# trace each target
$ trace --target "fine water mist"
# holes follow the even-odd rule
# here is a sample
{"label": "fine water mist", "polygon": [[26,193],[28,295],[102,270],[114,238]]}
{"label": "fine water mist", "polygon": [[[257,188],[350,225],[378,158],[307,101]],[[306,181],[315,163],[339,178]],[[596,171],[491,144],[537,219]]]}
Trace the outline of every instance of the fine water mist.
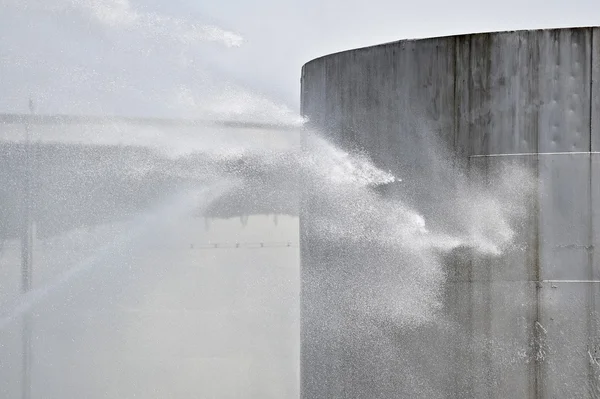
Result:
{"label": "fine water mist", "polygon": [[[103,143],[65,142],[58,145],[59,139],[38,140],[35,146],[39,160],[47,160],[49,173],[55,175],[60,168],[60,179],[41,179],[37,198],[38,220],[49,219],[42,206],[51,201],[53,193],[60,193],[74,220],[58,230],[68,230],[81,223],[82,215],[95,215],[96,219],[84,223],[100,223],[107,218],[117,222],[114,236],[76,262],[65,264],[61,257],[47,263],[47,268],[60,271],[25,295],[5,302],[2,308],[0,329],[7,329],[30,311],[42,318],[48,306],[68,313],[92,278],[97,287],[92,297],[83,301],[91,304],[108,300],[113,306],[119,303],[120,290],[126,290],[144,272],[137,265],[138,253],[161,247],[169,234],[179,234],[180,221],[195,215],[223,217],[256,213],[311,213],[311,222],[303,226],[302,235],[326,248],[332,259],[344,259],[343,263],[322,264],[323,269],[311,275],[322,284],[331,284],[329,277],[338,272],[346,275],[344,286],[332,285],[330,289],[333,315],[342,309],[343,319],[323,318],[324,328],[349,331],[347,347],[353,348],[353,332],[357,327],[374,333],[384,331],[379,340],[385,340],[385,333],[402,334],[422,325],[456,334],[461,330],[444,316],[443,305],[447,276],[447,258],[459,250],[496,258],[512,245],[531,178],[522,170],[513,168],[500,172],[492,186],[466,179],[465,171],[438,152],[430,160],[445,182],[435,192],[444,206],[431,213],[402,200],[402,195],[387,195],[386,186],[401,194],[405,180],[375,166],[365,154],[340,149],[315,132],[298,125],[281,130],[273,129],[251,136],[234,128],[205,133],[201,128],[147,128],[135,126],[125,145],[118,137],[111,142],[111,133],[128,132],[128,126],[95,126]],[[110,190],[104,202],[80,201],[78,180]],[[62,146],[71,146],[72,161],[52,161],[52,153]],[[152,268],[156,285],[169,276],[168,263],[161,268]],[[5,136],[5,149],[24,144]],[[407,366],[403,372],[413,378],[423,375]],[[311,196],[311,208],[303,209],[306,196]],[[5,154],[20,154],[14,148]],[[158,184],[159,190],[145,189]],[[57,233],[48,230],[49,237]],[[252,282],[252,274],[245,275]]]}
{"label": "fine water mist", "polygon": [[[85,179],[93,179],[93,174],[108,173],[103,168],[117,169],[117,174],[141,182],[158,175],[183,190],[200,185],[211,197],[210,202],[194,195],[193,210],[202,214],[202,208],[218,207],[219,198],[226,198],[225,205],[253,207],[247,197],[249,190],[255,198],[272,198],[269,205],[297,215],[300,209],[302,195],[310,195],[319,206],[308,210],[313,221],[305,234],[317,238],[331,247],[362,247],[381,250],[381,257],[372,258],[370,264],[352,265],[352,270],[382,267],[395,277],[386,296],[373,298],[360,291],[360,278],[355,292],[358,306],[365,306],[364,312],[372,316],[381,312],[401,323],[416,321],[433,321],[445,275],[442,258],[457,248],[469,248],[483,255],[500,256],[505,248],[515,244],[512,240],[515,226],[523,212],[523,202],[532,182],[524,170],[512,168],[501,171],[491,188],[466,180],[465,171],[447,161],[442,154],[429,154],[432,166],[443,175],[444,183],[436,194],[445,207],[431,216],[402,201],[400,196],[389,198],[378,191],[382,186],[393,185],[402,192],[403,179],[373,165],[367,157],[359,153],[350,153],[335,147],[317,133],[308,130],[263,132],[262,142],[254,135],[232,129],[205,134],[197,129],[169,129],[168,136],[161,129],[112,125],[96,127],[102,145],[78,138],[92,148],[101,148],[123,143],[118,137],[111,140],[111,133],[128,133],[126,147],[147,148],[141,154],[121,152],[121,158],[97,159],[90,169],[74,169],[87,162],[83,158],[56,183],[67,185],[70,173],[83,174]],[[151,228],[145,224],[147,216],[141,215],[133,221],[136,232]],[[437,219],[453,221],[450,227],[437,223]],[[178,210],[180,206],[162,205],[166,209]],[[109,247],[97,253],[109,253],[116,250]],[[166,191],[154,195],[155,200],[165,196]],[[299,145],[301,135],[305,136],[304,147]],[[30,296],[39,298],[40,292],[31,292]],[[278,140],[288,144],[278,147]],[[153,210],[148,217],[158,217]],[[180,148],[183,141],[186,149]]]}
{"label": "fine water mist", "polygon": [[[365,347],[379,359],[402,358],[402,368],[371,376],[375,394],[378,385],[397,384],[408,397],[439,397],[443,394],[427,380],[428,371],[437,368],[435,349],[412,345],[411,336],[430,333],[465,355],[477,350],[460,339],[463,331],[443,310],[453,272],[449,265],[463,258],[496,257],[518,249],[517,234],[525,214],[524,202],[531,194],[533,179],[520,165],[506,166],[484,180],[451,156],[425,123],[417,129],[429,150],[421,155],[428,168],[395,175],[376,163],[360,148],[339,145],[287,106],[221,76],[202,56],[244,46],[243,34],[182,15],[171,15],[127,0],[27,1],[7,0],[0,5],[0,31],[7,42],[0,63],[0,74],[14,78],[2,82],[0,149],[0,396],[15,397],[30,388],[29,397],[136,397],[293,398],[299,395],[300,278],[298,242],[304,253],[319,252],[322,262],[301,277],[328,289],[319,306],[321,336],[301,339],[324,339],[357,368],[377,372],[355,348]],[[27,292],[20,287],[24,215],[30,215],[33,241],[33,284]],[[47,45],[35,39],[40,36],[49,37]],[[523,348],[507,351],[508,359]],[[276,249],[273,242],[291,243]],[[27,28],[33,19],[38,30]]]}

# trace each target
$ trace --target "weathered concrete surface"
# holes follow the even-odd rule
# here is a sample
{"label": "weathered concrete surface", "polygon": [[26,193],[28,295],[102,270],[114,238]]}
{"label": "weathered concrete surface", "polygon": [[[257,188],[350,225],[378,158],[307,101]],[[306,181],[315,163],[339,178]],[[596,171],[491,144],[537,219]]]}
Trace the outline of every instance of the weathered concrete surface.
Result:
{"label": "weathered concrete surface", "polygon": [[[451,162],[462,165],[492,185],[497,172],[509,164],[522,165],[536,175],[538,184],[527,202],[527,213],[517,228],[516,245],[498,260],[458,253],[449,260],[444,313],[457,327],[395,328],[391,345],[373,326],[359,326],[346,309],[346,278],[376,254],[345,249],[335,254],[309,235],[311,196],[304,197],[301,217],[302,297],[302,398],[478,397],[521,398],[595,397],[599,396],[600,338],[597,311],[600,301],[600,210],[600,29],[594,28],[493,33],[397,42],[330,55],[307,63],[302,69],[302,109],[313,125],[342,146],[366,149],[377,165],[405,179],[402,184],[388,187],[385,194],[419,208],[430,222],[450,229],[459,222],[457,215],[443,210],[451,204],[444,194],[452,192],[453,179],[444,174],[441,154],[450,153]],[[368,284],[377,281],[374,275],[364,280]]]}

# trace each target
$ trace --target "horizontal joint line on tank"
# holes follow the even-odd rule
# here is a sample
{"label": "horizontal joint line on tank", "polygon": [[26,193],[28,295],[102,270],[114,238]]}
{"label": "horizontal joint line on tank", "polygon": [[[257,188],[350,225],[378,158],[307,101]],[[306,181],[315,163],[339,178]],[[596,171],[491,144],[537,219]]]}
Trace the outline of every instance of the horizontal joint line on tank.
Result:
{"label": "horizontal joint line on tank", "polygon": [[600,152],[594,151],[584,151],[582,152],[558,152],[536,153],[518,153],[496,154],[490,154],[470,155],[469,158],[476,158],[497,157],[507,157],[528,156],[551,155],[581,155],[600,154]]}
{"label": "horizontal joint line on tank", "polygon": [[543,280],[540,282],[545,283],[597,283],[595,284],[600,283],[600,280]]}

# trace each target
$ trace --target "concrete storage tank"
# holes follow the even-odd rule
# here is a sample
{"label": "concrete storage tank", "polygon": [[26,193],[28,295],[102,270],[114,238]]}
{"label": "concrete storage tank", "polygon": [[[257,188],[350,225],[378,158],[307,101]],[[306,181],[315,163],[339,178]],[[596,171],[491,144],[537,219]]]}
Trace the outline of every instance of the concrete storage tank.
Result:
{"label": "concrete storage tank", "polygon": [[363,269],[376,253],[348,248],[332,250],[309,234],[311,223],[311,195],[304,198],[301,222],[302,301],[301,332],[301,389],[303,398],[387,398],[398,397],[583,398],[600,397],[600,326],[597,311],[600,301],[600,28],[578,28],[477,34],[397,42],[324,56],[307,63],[302,69],[302,110],[313,125],[342,147],[362,147],[377,165],[404,178],[402,185],[387,187],[383,195],[400,196],[435,221],[445,203],[438,197],[440,180],[426,155],[432,140],[441,141],[464,167],[493,183],[493,175],[507,163],[523,165],[536,176],[534,193],[528,197],[526,214],[522,217],[515,246],[496,259],[467,252],[447,258],[448,276],[445,284],[444,315],[460,328],[431,325],[376,328],[367,321],[355,319],[348,309],[348,275],[361,268],[363,281],[376,296],[378,277]]}

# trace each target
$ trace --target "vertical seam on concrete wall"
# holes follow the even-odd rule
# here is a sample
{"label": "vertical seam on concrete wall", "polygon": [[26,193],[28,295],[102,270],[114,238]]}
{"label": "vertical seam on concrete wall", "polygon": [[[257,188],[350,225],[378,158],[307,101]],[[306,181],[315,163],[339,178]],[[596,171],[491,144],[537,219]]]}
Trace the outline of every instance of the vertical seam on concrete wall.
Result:
{"label": "vertical seam on concrete wall", "polygon": [[[460,136],[460,113],[458,110],[458,80],[459,74],[458,70],[459,48],[459,38],[455,36],[454,41],[454,82],[453,95],[454,109],[453,120],[454,126],[453,142],[452,144],[455,157],[453,162],[458,163],[462,163],[463,161],[460,157],[455,155],[463,153],[458,148],[460,141],[459,134]],[[458,374],[453,374],[451,381],[453,384],[452,391],[457,392],[460,383]],[[455,309],[455,313],[451,311],[452,318],[458,319],[458,310]],[[460,359],[460,355],[456,349],[455,350],[453,355],[455,359]],[[453,288],[453,295],[457,295],[456,293],[458,285],[456,282]],[[468,172],[469,156],[466,157],[467,169],[467,174]],[[455,265],[455,270],[457,270]]]}
{"label": "vertical seam on concrete wall", "polygon": [[459,132],[460,131],[459,120],[460,115],[458,101],[457,103],[458,95],[457,93],[458,89],[458,65],[459,49],[458,45],[459,41],[458,37],[455,37],[454,40],[454,77],[453,98],[454,116],[453,114],[454,122],[454,131],[452,145],[455,155],[457,152],[462,154],[457,145]]}
{"label": "vertical seam on concrete wall", "polygon": [[[303,397],[303,385],[302,358],[303,351],[302,349],[303,343],[302,334],[303,325],[302,320],[303,308],[302,295],[303,297],[302,268],[303,248],[306,244],[303,238],[304,230],[302,220],[302,211],[305,199],[304,194],[304,177],[301,173],[299,184],[300,188],[299,197],[298,221],[299,235],[299,248],[298,252],[299,264],[299,306],[298,312],[299,316],[299,323],[298,334],[299,338],[298,373],[298,393],[300,398]],[[300,83],[301,84],[300,99],[300,113],[303,118],[305,117],[306,86],[305,75],[306,65],[302,65]],[[300,133],[300,154],[303,155],[305,150],[306,125],[304,125]]]}
{"label": "vertical seam on concrete wall", "polygon": [[474,155],[476,151],[473,151],[474,147],[471,130],[472,124],[471,120],[472,116],[471,103],[472,85],[473,77],[471,76],[472,72],[472,42],[473,38],[470,34],[468,37],[468,71],[469,73],[467,77],[467,102],[466,106],[467,122],[467,142],[469,147],[467,153],[469,155]]}
{"label": "vertical seam on concrete wall", "polygon": [[306,65],[301,66],[300,87],[300,114],[303,118],[304,116],[304,99],[305,97],[304,92],[305,88],[304,81],[304,77]]}
{"label": "vertical seam on concrete wall", "polygon": [[[535,251],[533,259],[534,263],[535,279],[535,320],[531,327],[534,344],[533,349],[537,352],[532,354],[534,357],[533,361],[534,369],[533,398],[542,398],[542,388],[541,384],[542,378],[542,367],[538,355],[539,347],[541,340],[536,324],[540,322],[541,314],[540,304],[541,274],[541,263],[540,256],[541,252],[540,247],[541,243],[540,236],[540,223],[541,201],[540,197],[541,193],[540,186],[540,161],[538,154],[535,163],[535,176],[538,181],[536,185],[533,210],[535,219],[535,229],[534,233],[535,241]],[[538,117],[537,129],[535,141],[535,152],[539,154],[540,146],[540,125],[539,120],[540,116],[538,109],[537,119]],[[538,98],[540,95],[540,80],[542,75],[538,75],[537,92]],[[541,62],[541,55],[538,59],[538,69]],[[538,51],[541,43],[537,43]]]}
{"label": "vertical seam on concrete wall", "polygon": [[[463,92],[463,98],[466,98],[466,130],[467,140],[469,147],[467,154],[471,155],[475,153],[472,137],[473,116],[472,109],[473,77],[473,45],[474,35],[467,35],[468,45],[467,70],[466,78],[467,82],[466,97]],[[471,344],[474,340],[475,330],[473,317],[474,307],[474,303],[473,299],[474,295],[473,290],[474,273],[473,268],[474,259],[471,255],[468,260],[468,280],[470,284],[468,291],[468,307],[469,305],[467,320],[467,331],[469,338],[468,342]],[[473,375],[467,381],[467,392],[471,394],[475,393],[476,382]],[[467,169],[471,174],[472,165],[469,156]],[[473,367],[474,363],[474,359],[469,355],[469,367]]]}
{"label": "vertical seam on concrete wall", "polygon": [[[539,186],[538,188],[535,201],[536,201],[534,212],[536,213],[535,220],[536,218],[535,236],[536,254],[533,261],[536,263],[536,274],[537,274],[535,286],[535,321],[531,326],[534,345],[533,348],[536,353],[532,353],[534,368],[534,382],[533,384],[534,398],[541,398],[540,390],[541,372],[541,367],[539,359],[537,358],[540,344],[540,338],[534,323],[538,323],[540,319],[540,296],[539,267],[539,254],[540,252],[539,247],[540,243],[539,236]],[[536,166],[537,172],[539,177],[539,166]]]}
{"label": "vertical seam on concrete wall", "polygon": [[[531,325],[533,338],[535,344],[533,348],[537,352],[533,354],[534,358],[534,382],[533,386],[534,392],[534,398],[542,398],[541,389],[542,374],[542,369],[538,355],[539,347],[541,339],[535,324],[540,322],[541,313],[540,304],[541,277],[540,268],[540,231],[540,199],[541,191],[538,181],[536,192],[534,210],[533,210],[535,217],[535,247],[536,249],[533,261],[535,262],[535,309],[535,320],[532,326]],[[540,174],[539,157],[538,155],[535,164],[535,174],[539,180]],[[536,144],[539,152],[539,137]]]}
{"label": "vertical seam on concrete wall", "polygon": [[[592,152],[597,151],[594,147],[594,134],[600,134],[597,130],[600,126],[596,121],[597,115],[599,111],[595,106],[595,96],[598,82],[593,79],[598,78],[598,74],[600,71],[595,71],[597,63],[600,61],[596,59],[596,54],[595,50],[598,43],[594,43],[596,38],[600,37],[600,35],[596,35],[596,32],[600,33],[600,28],[595,27],[591,29],[591,65],[590,98],[591,99],[590,106],[590,174],[590,192],[592,201],[594,200],[593,181],[594,165]],[[594,263],[593,265],[595,249],[594,250],[595,237],[594,224],[595,220],[593,212],[591,214],[591,256],[592,274],[591,279],[594,280],[598,277],[594,271]],[[589,203],[593,211],[593,202]]]}
{"label": "vertical seam on concrete wall", "polygon": [[[590,45],[589,50],[590,54],[589,75],[589,153],[589,174],[588,199],[589,203],[588,212],[589,217],[588,220],[589,225],[588,232],[589,241],[588,246],[589,280],[594,280],[593,235],[594,212],[593,205],[593,170],[592,149],[593,138],[594,86],[594,28],[589,28]],[[589,353],[593,353],[595,342],[594,326],[595,308],[594,287],[589,285],[585,288],[589,290],[588,297],[588,312],[587,316],[588,332],[588,349]],[[594,367],[591,361],[588,364],[588,382],[591,395],[593,394],[594,386]]]}
{"label": "vertical seam on concrete wall", "polygon": [[[589,168],[590,172],[589,177],[589,213],[590,217],[589,230],[589,245],[593,245],[593,186],[592,182],[593,168],[592,156],[593,130],[593,117],[594,95],[593,97],[594,89],[594,33],[592,27],[589,31],[590,35],[590,48],[589,93],[589,149],[588,147],[589,155]],[[588,253],[590,269],[589,279],[594,280],[593,271],[593,250],[588,248]]]}
{"label": "vertical seam on concrete wall", "polygon": [[589,86],[589,145],[588,150],[590,153],[590,166],[591,164],[591,157],[593,138],[593,113],[594,99],[593,95],[594,91],[594,73],[593,75],[594,67],[594,28],[589,28],[590,42],[590,62],[589,79],[590,77]]}
{"label": "vertical seam on concrete wall", "polygon": [[[592,182],[593,168],[592,155],[593,129],[593,111],[594,99],[593,95],[594,91],[594,40],[593,27],[589,29],[590,36],[590,49],[589,92],[589,149],[588,147],[589,155],[589,194],[588,192],[589,200],[589,213],[590,217],[589,230],[589,246],[593,245],[593,220],[592,216],[593,212],[593,186]],[[590,270],[589,279],[594,280],[593,271],[593,251],[590,247],[588,251]]]}

